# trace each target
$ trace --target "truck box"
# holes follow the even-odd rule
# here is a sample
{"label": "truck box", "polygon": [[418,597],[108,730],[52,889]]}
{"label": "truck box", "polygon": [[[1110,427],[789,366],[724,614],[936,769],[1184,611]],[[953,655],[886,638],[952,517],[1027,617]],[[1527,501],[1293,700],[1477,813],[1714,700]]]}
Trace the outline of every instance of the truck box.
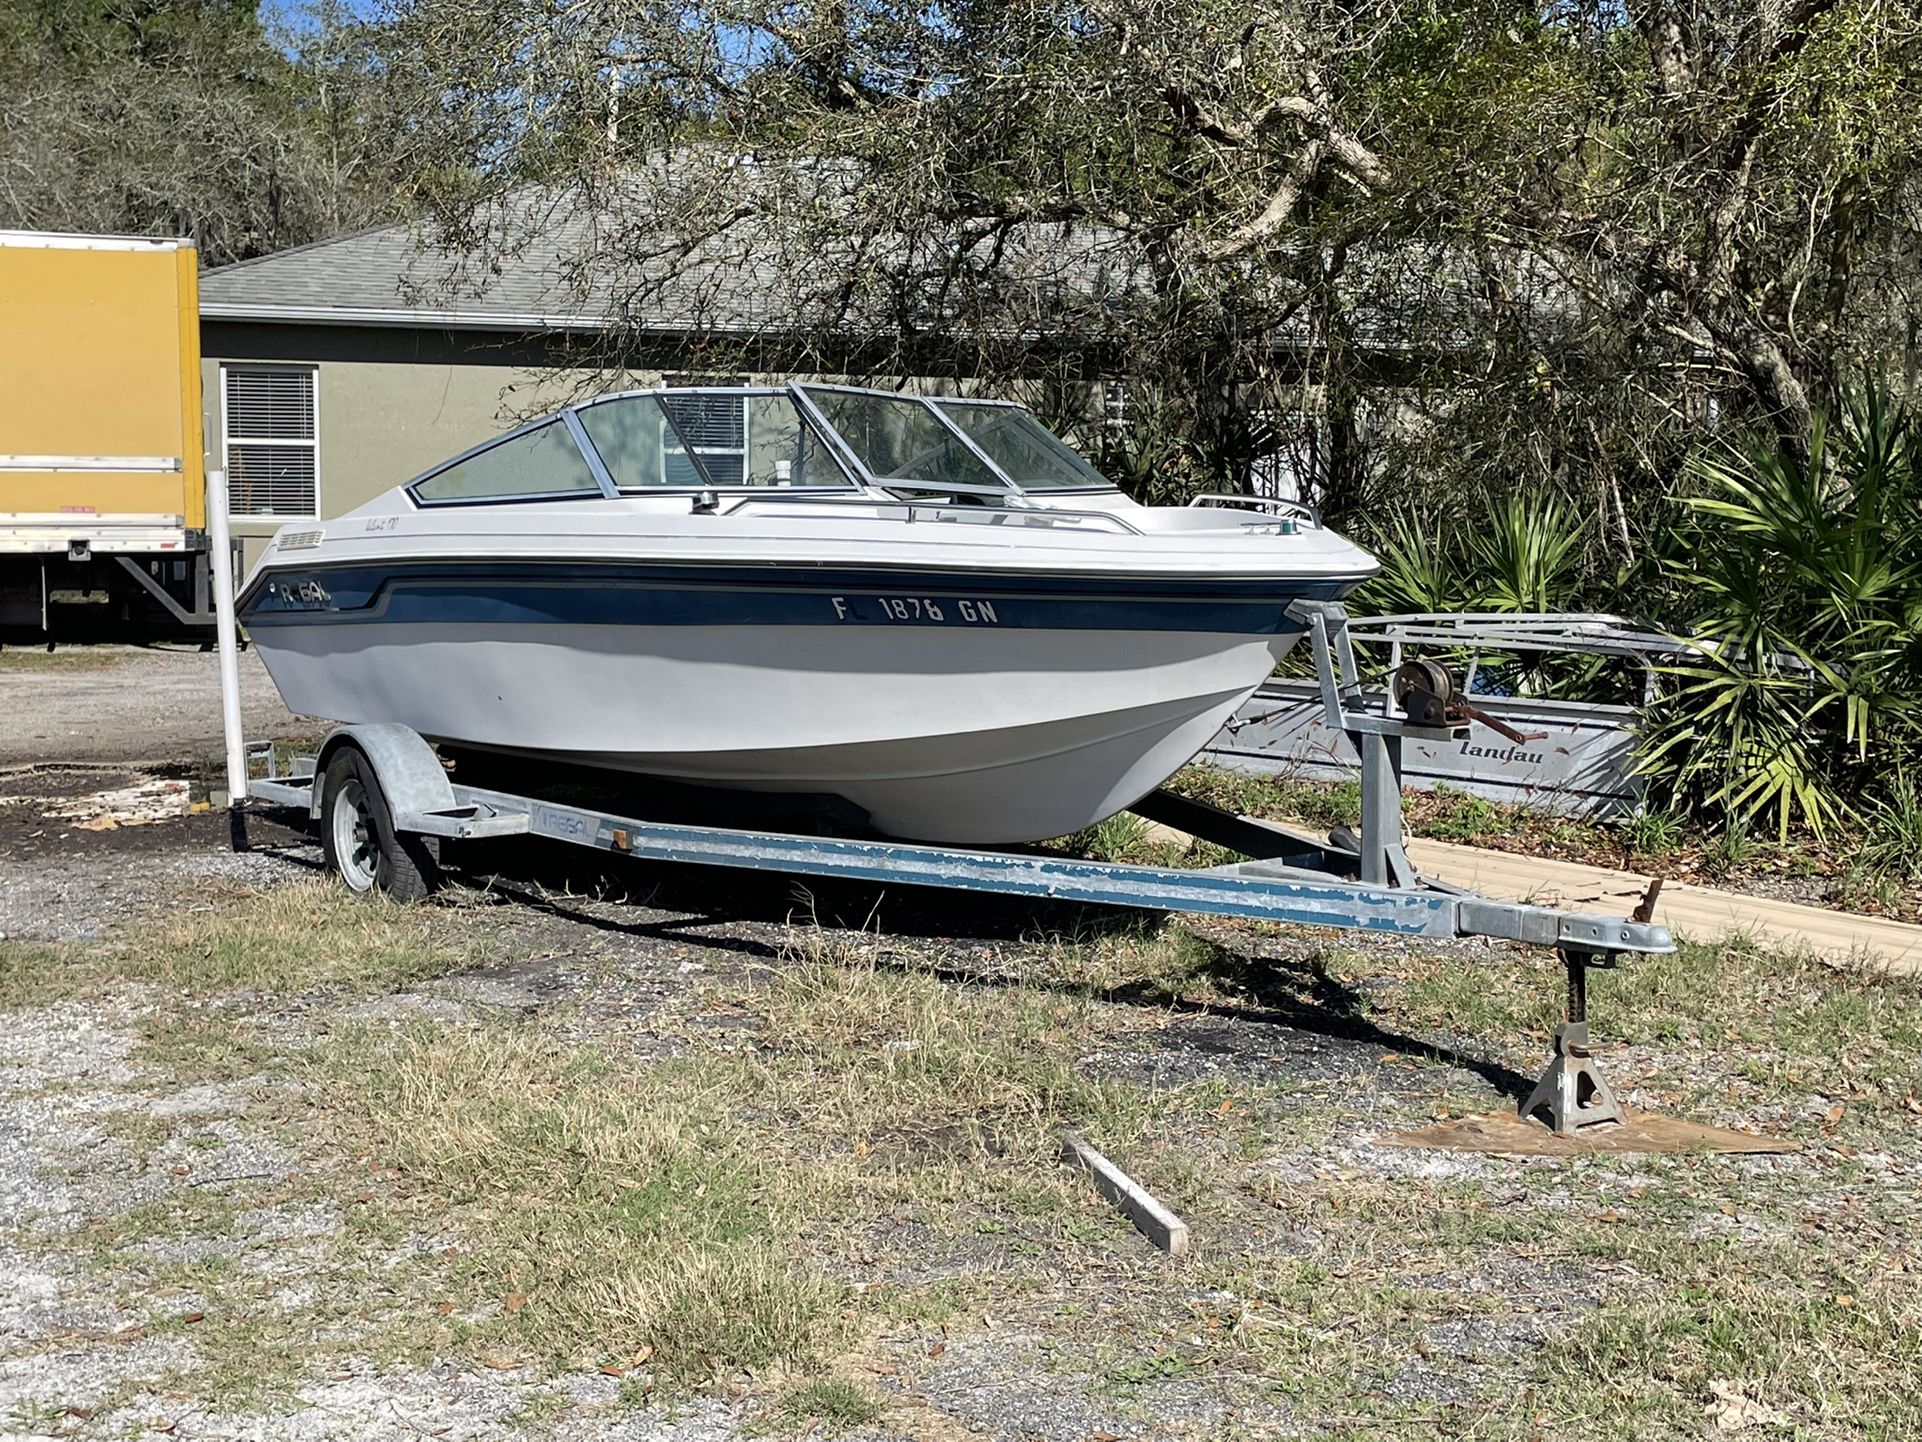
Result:
{"label": "truck box", "polygon": [[92,620],[88,632],[123,632],[152,625],[210,626],[201,408],[196,252],[183,240],[0,231],[0,628],[17,639],[21,630],[49,634],[60,601],[84,602],[71,613]]}

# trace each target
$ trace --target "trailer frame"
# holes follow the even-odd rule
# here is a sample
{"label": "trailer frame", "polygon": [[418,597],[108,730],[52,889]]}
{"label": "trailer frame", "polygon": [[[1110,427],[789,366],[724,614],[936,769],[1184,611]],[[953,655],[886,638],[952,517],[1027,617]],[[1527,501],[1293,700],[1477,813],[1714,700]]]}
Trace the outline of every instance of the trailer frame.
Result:
{"label": "trailer frame", "polygon": [[1559,1134],[1621,1118],[1619,1109],[1594,1064],[1587,1031],[1586,972],[1629,955],[1667,953],[1675,946],[1668,930],[1649,921],[1653,897],[1630,918],[1606,917],[1487,897],[1421,875],[1403,845],[1401,752],[1404,739],[1460,737],[1468,728],[1415,726],[1366,695],[1340,603],[1297,602],[1295,612],[1310,634],[1326,717],[1352,737],[1362,761],[1362,805],[1359,832],[1316,837],[1158,789],[1134,805],[1133,812],[1249,858],[1196,869],[1089,860],[1032,850],[937,847],[868,836],[692,824],[630,815],[458,782],[427,739],[397,723],[353,723],[334,728],[313,755],[297,757],[283,770],[273,744],[244,746],[233,799],[298,810],[319,824],[330,861],[354,890],[383,886],[407,897],[425,893],[436,865],[423,841],[534,836],[627,857],[882,884],[912,885],[1167,912],[1188,912],[1426,939],[1490,938],[1554,948],[1566,968],[1568,1009],[1549,1067],[1521,1110],[1544,1111]]}

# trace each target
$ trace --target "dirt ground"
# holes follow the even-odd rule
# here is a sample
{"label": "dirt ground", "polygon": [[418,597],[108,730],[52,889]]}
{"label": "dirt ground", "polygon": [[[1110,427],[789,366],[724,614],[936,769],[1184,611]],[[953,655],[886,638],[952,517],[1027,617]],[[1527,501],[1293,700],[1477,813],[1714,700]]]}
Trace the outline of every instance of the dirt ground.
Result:
{"label": "dirt ground", "polygon": [[[1268,927],[1145,918],[644,865],[604,872],[528,843],[467,853],[443,899],[418,909],[354,903],[329,884],[308,836],[256,817],[240,852],[218,811],[97,829],[99,794],[205,770],[220,733],[209,656],[156,650],[0,666],[0,1437],[30,1437],[722,1439],[805,1435],[1117,1442],[1122,1437],[1922,1436],[1922,1300],[1922,1000],[1916,988],[1717,940],[1597,978],[1593,1014],[1607,1072],[1631,1105],[1782,1139],[1796,1149],[1765,1155],[1506,1157],[1395,1145],[1417,1127],[1514,1105],[1543,1059],[1559,972],[1536,955],[1486,944],[1418,947]],[[1154,1251],[1052,1154],[1057,1125],[1087,1133],[1190,1221],[1196,1255],[1178,1264]],[[311,731],[282,710],[250,659],[249,735]]]}
{"label": "dirt ground", "polygon": [[[146,647],[75,645],[48,653],[37,647],[9,646],[0,651],[0,763],[152,760],[175,763],[219,756],[222,730],[216,656],[185,644]],[[256,654],[249,650],[239,656],[245,736],[250,740],[312,733],[319,724],[301,721],[286,710]]]}

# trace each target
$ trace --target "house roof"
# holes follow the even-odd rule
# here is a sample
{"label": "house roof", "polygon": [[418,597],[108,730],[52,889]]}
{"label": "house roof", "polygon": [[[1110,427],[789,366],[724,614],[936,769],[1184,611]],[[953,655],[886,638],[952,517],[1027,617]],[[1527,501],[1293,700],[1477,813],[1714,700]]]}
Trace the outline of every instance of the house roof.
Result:
{"label": "house roof", "polygon": [[[687,253],[643,232],[651,213],[641,195],[616,194],[599,210],[576,196],[552,196],[529,188],[506,198],[477,221],[487,229],[483,244],[455,244],[407,223],[378,227],[207,271],[199,281],[203,319],[528,332],[597,332],[615,328],[658,334],[749,334],[808,327],[809,294],[842,294],[841,322],[885,333],[905,319],[920,327],[969,324],[940,298],[942,262],[934,257],[926,292],[914,284],[908,255],[881,256],[883,272],[899,266],[897,283],[840,292],[849,258],[818,232],[783,235],[768,221],[737,225]],[[1004,312],[1016,334],[1068,321],[1084,336],[1129,325],[1129,315],[1152,291],[1142,256],[1129,238],[1100,227],[1037,222],[1017,227],[998,244],[999,277],[975,296],[990,312],[1003,285],[1025,294],[1021,305]],[[1460,327],[1477,305],[1475,278],[1465,256],[1441,246],[1402,245],[1376,254],[1351,254],[1342,276],[1354,339],[1382,354],[1463,343]],[[1514,279],[1531,298],[1534,326],[1556,328],[1572,318],[1573,298],[1546,268],[1533,263]],[[1280,347],[1313,346],[1306,315],[1283,316],[1270,341]]]}
{"label": "house roof", "polygon": [[[777,236],[770,227],[740,226],[685,255],[663,241],[659,258],[650,258],[617,216],[596,216],[575,201],[544,202],[522,195],[490,216],[488,244],[468,247],[443,244],[427,229],[394,223],[206,271],[200,278],[200,312],[204,319],[530,331],[599,331],[614,324],[658,333],[755,333],[795,321],[815,268],[834,263],[817,249]],[[1025,285],[1081,298],[1141,292],[1137,258],[1117,259],[1118,237],[1056,225],[1035,226],[1005,249],[1004,260]],[[871,294],[854,300],[850,314],[869,310],[880,325],[891,301]]]}
{"label": "house roof", "polygon": [[[493,272],[477,276],[467,255],[435,244],[429,233],[401,224],[381,226],[210,270],[200,276],[200,312],[207,319],[509,330],[597,330],[606,327],[611,297],[606,287],[581,277],[578,257],[584,252],[584,226],[558,215],[550,226],[529,225]],[[670,288],[650,322],[664,329],[681,329],[701,322],[692,287]],[[709,328],[746,317],[705,317]]]}

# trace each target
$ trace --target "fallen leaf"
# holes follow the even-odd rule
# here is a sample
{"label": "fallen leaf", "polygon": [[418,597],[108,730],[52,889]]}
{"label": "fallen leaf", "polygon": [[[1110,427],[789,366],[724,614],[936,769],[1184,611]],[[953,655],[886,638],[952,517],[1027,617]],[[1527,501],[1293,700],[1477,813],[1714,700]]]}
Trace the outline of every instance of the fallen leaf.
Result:
{"label": "fallen leaf", "polygon": [[1710,1380],[1709,1389],[1713,1398],[1706,1411],[1717,1432],[1730,1433],[1762,1426],[1788,1426],[1790,1420],[1784,1413],[1746,1397],[1738,1383],[1722,1379]]}
{"label": "fallen leaf", "polygon": [[526,1304],[528,1299],[526,1293],[518,1291],[506,1293],[502,1300],[502,1307],[504,1314],[511,1316],[519,1312]]}
{"label": "fallen leaf", "polygon": [[599,1372],[604,1375],[619,1377],[626,1375],[624,1369],[618,1365],[612,1364],[607,1364],[599,1367]]}
{"label": "fallen leaf", "polygon": [[1842,1119],[1846,1108],[1841,1104],[1836,1104],[1827,1110],[1826,1119],[1831,1122],[1836,1122]]}
{"label": "fallen leaf", "polygon": [[521,1365],[518,1361],[504,1356],[492,1355],[482,1356],[479,1360],[484,1367],[494,1370],[515,1370]]}
{"label": "fallen leaf", "polygon": [[196,1311],[184,1315],[183,1322],[190,1324],[197,1323],[203,1320],[205,1316],[204,1312]]}
{"label": "fallen leaf", "polygon": [[454,1303],[450,1300],[444,1300],[438,1304],[437,1310],[440,1315],[445,1316],[451,1313],[454,1309]]}

